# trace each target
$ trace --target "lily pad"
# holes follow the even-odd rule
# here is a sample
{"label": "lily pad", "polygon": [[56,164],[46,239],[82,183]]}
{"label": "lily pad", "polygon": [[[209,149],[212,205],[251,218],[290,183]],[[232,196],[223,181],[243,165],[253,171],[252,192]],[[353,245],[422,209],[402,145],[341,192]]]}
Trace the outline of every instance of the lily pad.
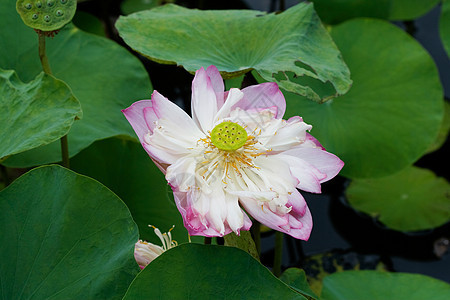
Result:
{"label": "lily pad", "polygon": [[138,238],[138,230],[125,204],[107,188],[96,181],[61,167],[53,165],[37,168],[27,173],[0,192],[0,225],[2,229],[0,254],[1,258],[0,263],[1,292],[3,299],[65,299],[69,298],[86,299],[121,299],[130,283],[139,269],[134,259],[134,244]]}
{"label": "lily pad", "polygon": [[200,299],[307,299],[295,291],[272,275],[269,270],[245,252],[237,248],[211,245],[183,244],[165,252],[148,265],[135,279],[125,295],[124,300],[148,298],[169,299],[187,299],[191,298]]}
{"label": "lily pad", "polygon": [[[83,110],[83,119],[74,123],[68,135],[70,157],[74,155],[91,144],[95,141],[118,135],[126,135],[135,138],[135,134],[122,114],[120,110],[131,105],[134,101],[150,97],[152,87],[147,72],[139,60],[122,47],[107,39],[83,32],[69,23],[52,39],[47,39],[47,53],[52,70],[55,77],[64,81],[69,85],[73,93],[81,103]],[[14,69],[21,80],[26,82],[35,78],[42,70],[37,52],[38,46],[38,38],[35,32],[23,24],[18,14],[14,12],[16,2],[12,0],[0,1],[0,27],[9,29],[0,31],[0,67],[4,69]],[[3,163],[12,167],[24,167],[53,162],[60,160],[60,146],[57,142],[13,156]]]}
{"label": "lily pad", "polygon": [[415,167],[409,167],[397,173],[386,177],[375,179],[361,179],[352,181],[346,192],[347,199],[353,207],[370,215],[377,218],[387,226],[393,229],[403,231],[415,231],[429,229],[439,226],[450,221],[450,185],[444,178],[436,177],[434,173],[428,170]]}
{"label": "lily pad", "polygon": [[[346,93],[351,86],[350,74],[338,50],[326,30],[323,26],[310,3],[301,3],[280,14],[268,14],[259,11],[241,10],[227,10],[209,11],[189,9],[174,5],[167,5],[121,17],[117,21],[116,26],[125,42],[135,50],[156,62],[182,65],[187,71],[194,72],[199,68],[215,65],[225,78],[236,77],[254,69],[266,80],[276,82],[284,89],[307,97],[317,102],[322,102],[338,95]],[[296,81],[291,80],[292,75],[298,77]]]}
{"label": "lily pad", "polygon": [[154,233],[153,229],[148,227],[149,224],[154,225],[164,232],[175,226],[172,232],[173,238],[178,242],[188,242],[188,234],[183,224],[182,218],[173,200],[169,198],[170,189],[162,173],[155,165],[138,142],[117,138],[112,138],[99,141],[82,151],[71,160],[71,169],[96,179],[103,183],[119,196],[127,205],[133,217],[139,228],[140,238],[160,245],[160,240]]}
{"label": "lily pad", "polygon": [[443,0],[441,11],[440,22],[439,26],[440,28],[440,34],[443,45],[446,51],[448,56],[450,57],[450,0]]}
{"label": "lily pad", "polygon": [[351,71],[354,82],[351,90],[345,95],[321,105],[291,93],[285,93],[287,104],[287,116],[301,115],[307,123],[313,124],[312,133],[323,145],[327,150],[339,156],[346,163],[340,174],[352,178],[380,177],[392,174],[410,165],[422,156],[436,139],[442,122],[444,113],[443,92],[436,66],[429,55],[414,39],[397,27],[381,20],[371,19],[354,19],[332,28],[331,35],[340,49]]}
{"label": "lily pad", "polygon": [[0,110],[2,113],[2,118],[0,118],[0,127],[2,130],[0,133],[0,161],[4,157],[34,148],[54,141],[67,134],[71,126],[76,118],[81,118],[82,114],[80,103],[73,95],[69,87],[63,82],[54,78],[55,77],[43,73],[39,74],[34,80],[28,83],[23,83],[12,70],[7,71],[0,69]]}
{"label": "lily pad", "polygon": [[450,285],[442,281],[426,276],[418,274],[402,273],[395,273],[371,271],[345,271],[347,272],[336,273],[326,277],[324,280],[323,290],[320,299],[327,300],[367,299],[380,300],[390,299],[405,300],[421,300],[425,299],[442,300],[450,299]]}
{"label": "lily pad", "polygon": [[316,10],[319,15],[324,22],[330,24],[336,24],[352,18],[363,17],[368,17],[392,20],[412,20],[426,13],[435,6],[440,0],[379,0],[375,1],[371,0],[312,0]]}

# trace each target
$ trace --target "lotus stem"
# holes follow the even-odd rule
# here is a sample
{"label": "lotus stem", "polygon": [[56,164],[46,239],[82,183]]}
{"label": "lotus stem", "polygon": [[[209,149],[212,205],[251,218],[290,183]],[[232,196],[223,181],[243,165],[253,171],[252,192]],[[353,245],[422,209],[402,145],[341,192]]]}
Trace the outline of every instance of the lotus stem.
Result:
{"label": "lotus stem", "polygon": [[283,233],[277,231],[275,234],[275,242],[274,257],[273,274],[278,278],[281,274],[282,255],[283,247]]}

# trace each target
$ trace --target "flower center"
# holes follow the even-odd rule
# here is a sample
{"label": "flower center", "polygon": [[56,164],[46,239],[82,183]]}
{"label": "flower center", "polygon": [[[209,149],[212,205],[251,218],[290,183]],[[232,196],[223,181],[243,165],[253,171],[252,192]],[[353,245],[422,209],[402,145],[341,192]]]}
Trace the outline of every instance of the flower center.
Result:
{"label": "flower center", "polygon": [[219,149],[227,151],[233,151],[243,147],[247,140],[247,132],[243,127],[236,123],[229,121],[225,121],[215,126],[211,132],[211,142]]}

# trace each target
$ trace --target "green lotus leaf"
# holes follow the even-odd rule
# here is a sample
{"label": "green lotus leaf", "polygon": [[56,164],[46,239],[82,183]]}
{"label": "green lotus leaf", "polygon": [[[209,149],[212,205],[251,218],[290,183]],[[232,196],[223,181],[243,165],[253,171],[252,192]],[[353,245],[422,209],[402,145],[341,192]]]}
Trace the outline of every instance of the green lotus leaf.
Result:
{"label": "green lotus leaf", "polygon": [[[150,97],[152,87],[147,72],[139,60],[122,47],[107,39],[83,32],[72,25],[68,24],[52,39],[47,39],[47,53],[54,77],[65,81],[81,104],[83,109],[83,119],[74,123],[68,135],[68,140],[70,156],[74,155],[91,144],[95,141],[118,135],[125,135],[135,138],[135,134],[120,110],[131,105],[134,101]],[[15,70],[22,81],[26,82],[35,78],[42,70],[37,51],[38,47],[38,38],[35,32],[23,24],[18,14],[14,12],[16,2],[12,0],[0,1],[0,27],[9,29],[0,31],[0,68]],[[3,164],[13,167],[25,167],[60,161],[60,146],[58,141],[8,158]]]}
{"label": "green lotus leaf", "polygon": [[372,271],[347,271],[338,273],[325,277],[322,290],[321,299],[326,300],[370,299],[375,300],[397,299],[398,300],[421,300],[425,299],[442,300],[450,299],[450,285],[444,282],[424,275],[407,273],[396,273]]}
{"label": "green lotus leaf", "polygon": [[318,297],[312,290],[308,283],[306,275],[303,269],[295,268],[289,268],[284,271],[280,277],[280,280],[287,284],[297,291],[307,296],[311,299],[319,299]]}
{"label": "green lotus leaf", "polygon": [[245,252],[233,247],[193,244],[183,244],[165,252],[148,265],[135,279],[125,295],[124,300],[153,298],[160,299],[186,299],[190,298],[201,299],[307,299],[273,276],[269,270]]}
{"label": "green lotus leaf", "polygon": [[153,8],[162,4],[163,0],[124,0],[121,4],[121,8],[122,12],[126,15],[136,12]]}
{"label": "green lotus leaf", "polygon": [[[193,72],[199,68],[215,65],[225,78],[236,77],[254,69],[266,80],[276,82],[284,89],[307,97],[317,102],[322,102],[348,91],[351,85],[350,74],[338,50],[309,3],[301,3],[280,14],[268,14],[259,11],[237,10],[204,11],[195,9],[189,9],[174,5],[167,5],[121,17],[117,21],[116,26],[125,42],[141,54],[159,63],[171,63],[181,65],[188,71]],[[296,75],[298,81],[292,81],[288,75]]]}
{"label": "green lotus leaf", "polygon": [[444,47],[446,51],[448,56],[450,57],[450,0],[443,0],[441,11],[440,21],[439,25],[440,29],[440,36]]}
{"label": "green lotus leaf", "polygon": [[82,151],[71,160],[71,168],[77,172],[99,180],[117,194],[127,205],[133,217],[139,228],[140,238],[156,244],[162,244],[148,224],[154,225],[164,232],[175,226],[172,232],[173,238],[180,243],[188,241],[188,234],[183,224],[182,218],[173,200],[169,198],[171,192],[162,173],[155,165],[138,142],[116,138],[109,138],[95,143]]}
{"label": "green lotus leaf", "polygon": [[316,10],[320,17],[325,23],[334,24],[353,18],[362,17],[368,17],[392,20],[412,20],[426,13],[435,6],[440,0],[379,0],[375,1],[371,0],[312,0]]}
{"label": "green lotus leaf", "polygon": [[301,115],[307,123],[314,125],[311,134],[317,138],[327,150],[339,156],[346,163],[340,174],[352,178],[380,177],[392,174],[410,165],[422,156],[436,139],[442,122],[444,113],[443,92],[436,66],[430,56],[414,39],[397,27],[381,20],[369,19],[354,19],[332,28],[331,35],[340,49],[352,73],[353,83],[352,89],[347,94],[321,105],[310,101],[292,93],[285,93],[287,104],[287,116]]}
{"label": "green lotus leaf", "polygon": [[430,153],[439,149],[444,145],[448,137],[450,130],[450,102],[446,101],[444,103],[444,117],[440,127],[438,135],[436,140],[431,144],[426,153]]}
{"label": "green lotus leaf", "polygon": [[430,229],[441,225],[450,221],[450,185],[443,177],[438,177],[432,172],[428,170],[415,167],[409,167],[397,173],[386,177],[374,179],[359,179],[352,181],[346,192],[347,199],[354,208],[375,217],[384,224],[393,229],[403,231],[416,231]]}
{"label": "green lotus leaf", "polygon": [[81,118],[82,113],[79,101],[74,97],[69,87],[63,82],[54,78],[53,76],[41,73],[33,80],[28,83],[23,83],[12,70],[7,71],[0,69],[0,110],[2,113],[0,120],[0,128],[2,129],[0,133],[0,159],[7,156],[18,153],[53,142],[66,134],[76,118]]}
{"label": "green lotus leaf", "polygon": [[130,283],[139,269],[134,259],[134,244],[138,238],[138,230],[125,204],[106,187],[94,180],[58,166],[54,165],[37,168],[25,174],[0,192],[0,224],[2,231],[0,238],[1,248],[0,273],[2,299],[121,299]]}

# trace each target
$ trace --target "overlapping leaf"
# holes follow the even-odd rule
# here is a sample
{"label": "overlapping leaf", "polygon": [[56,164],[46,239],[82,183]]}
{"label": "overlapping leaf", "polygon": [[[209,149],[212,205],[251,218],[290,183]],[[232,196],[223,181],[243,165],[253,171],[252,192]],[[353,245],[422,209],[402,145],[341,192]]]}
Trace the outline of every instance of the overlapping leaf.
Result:
{"label": "overlapping leaf", "polygon": [[0,68],[0,109],[2,116],[0,119],[0,160],[4,157],[50,143],[67,134],[72,124],[76,118],[81,118],[82,113],[79,101],[74,97],[69,87],[63,82],[43,73],[39,74],[34,80],[28,83],[22,83],[13,70],[5,71]]}
{"label": "overlapping leaf", "polygon": [[0,192],[0,226],[2,230],[0,237],[1,248],[0,273],[2,299],[65,299],[69,298],[86,299],[121,299],[131,281],[139,269],[133,257],[134,245],[138,238],[138,231],[128,209],[120,199],[104,186],[96,181],[58,166],[48,166],[35,169],[24,175]]}
{"label": "overlapping leaf", "polygon": [[298,293],[272,275],[268,269],[242,250],[232,247],[192,244],[183,244],[164,253],[146,267],[135,279],[128,290],[124,298],[125,300],[150,298],[157,299],[269,299],[307,299]]}
{"label": "overlapping leaf", "polygon": [[[121,114],[120,110],[127,107],[135,101],[150,97],[151,87],[148,75],[141,63],[135,57],[112,41],[83,32],[71,25],[67,25],[54,39],[47,39],[47,53],[54,76],[68,84],[77,98],[81,103],[83,110],[83,119],[75,123],[68,136],[70,155],[74,155],[95,141],[117,135],[127,135],[134,138],[135,135],[125,118]],[[38,38],[35,32],[23,24],[19,16],[15,11],[15,0],[10,0],[0,1],[0,27],[6,29],[0,31],[0,67],[7,69],[14,69],[22,81],[29,81],[42,71],[37,51],[37,44]],[[53,143],[13,156],[4,162],[6,165],[23,167],[52,162],[60,160],[59,143]]]}
{"label": "overlapping leaf", "polygon": [[[285,89],[305,96],[317,102],[323,102],[339,94],[344,94],[349,89],[351,82],[348,69],[342,60],[338,50],[317,16],[311,4],[301,3],[280,14],[267,14],[263,12],[244,10],[204,11],[184,8],[174,5],[167,5],[150,10],[136,13],[119,19],[116,25],[122,38],[135,50],[155,61],[163,63],[175,63],[183,66],[187,71],[194,72],[201,67],[216,65],[224,77],[234,77],[254,69],[266,80],[276,82]],[[291,80],[291,76],[298,77],[296,81]]]}
{"label": "overlapping leaf", "polygon": [[303,269],[295,268],[289,268],[284,271],[280,277],[280,281],[281,280],[299,292],[307,296],[312,299],[318,299],[318,297],[312,290],[308,283],[306,275]]}

